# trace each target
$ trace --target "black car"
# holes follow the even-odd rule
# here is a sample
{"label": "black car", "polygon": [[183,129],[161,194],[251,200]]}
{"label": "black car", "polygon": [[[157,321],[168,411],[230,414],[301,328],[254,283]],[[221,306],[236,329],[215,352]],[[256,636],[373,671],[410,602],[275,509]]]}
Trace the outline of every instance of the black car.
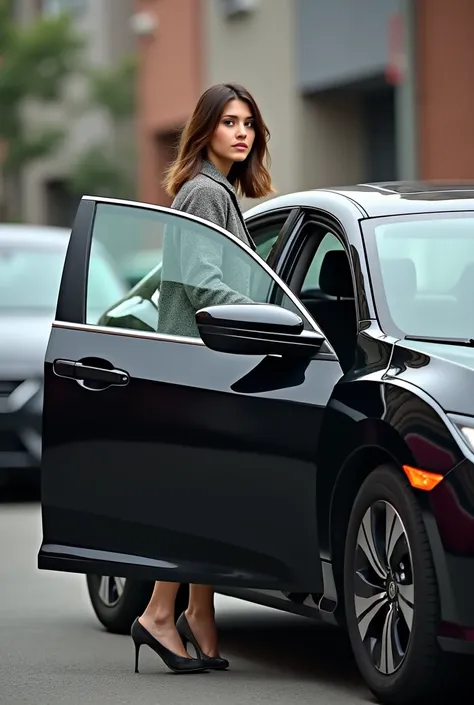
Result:
{"label": "black car", "polygon": [[[257,253],[220,228],[189,215],[152,205],[87,197],[80,203],[67,254],[56,313],[46,355],[42,479],[43,542],[39,554],[40,569],[86,573],[98,617],[113,630],[125,630],[147,600],[154,579],[214,584],[219,592],[347,627],[358,667],[371,690],[384,703],[417,703],[453,684],[451,666],[474,651],[474,186],[412,183],[390,183],[311,191],[277,197],[250,210],[245,219],[257,245]],[[231,263],[247,274],[249,303],[216,305],[212,271],[206,288],[192,261],[166,276],[185,285],[190,297],[208,295],[208,305],[196,312],[196,332],[186,337],[159,333],[157,302],[162,274],[159,263],[150,261],[150,274],[98,320],[87,314],[89,251],[113,225],[131,238],[149,236],[159,250],[164,238],[191,238],[207,247],[215,263]]]}
{"label": "black car", "polygon": [[[7,484],[29,484],[38,487],[41,455],[41,424],[43,400],[43,380],[44,358],[55,310],[63,266],[71,229],[27,224],[0,224],[0,486]],[[98,315],[126,292],[124,285],[103,248],[98,242],[94,249],[94,264],[92,278],[93,292],[89,301],[91,312]]]}

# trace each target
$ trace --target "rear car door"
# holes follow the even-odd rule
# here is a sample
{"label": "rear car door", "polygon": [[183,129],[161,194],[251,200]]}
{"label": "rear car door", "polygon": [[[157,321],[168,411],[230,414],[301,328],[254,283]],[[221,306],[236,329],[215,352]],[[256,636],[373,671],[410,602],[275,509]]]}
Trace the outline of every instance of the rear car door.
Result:
{"label": "rear car door", "polygon": [[[293,294],[256,253],[227,232],[198,218],[161,207],[103,199],[83,198],[77,214],[66,259],[57,308],[45,360],[42,483],[43,540],[39,555],[39,568],[106,575],[316,592],[322,588],[316,520],[316,449],[323,412],[342,370],[328,345],[312,359],[220,353],[206,347],[198,334],[161,333],[152,286],[138,303],[149,306],[141,318],[133,315],[105,319],[89,305],[92,291],[88,274],[94,266],[94,245],[115,239],[113,251],[118,266],[125,270],[119,243],[130,256],[130,243],[146,241],[150,252],[162,249],[163,237],[178,240],[185,233],[197,247],[217,247],[221,257],[224,284],[230,286],[235,268],[247,272],[252,302],[273,302],[299,313],[307,330],[319,330]],[[183,263],[183,271],[193,272],[193,261]],[[183,282],[192,293],[193,280]]]}

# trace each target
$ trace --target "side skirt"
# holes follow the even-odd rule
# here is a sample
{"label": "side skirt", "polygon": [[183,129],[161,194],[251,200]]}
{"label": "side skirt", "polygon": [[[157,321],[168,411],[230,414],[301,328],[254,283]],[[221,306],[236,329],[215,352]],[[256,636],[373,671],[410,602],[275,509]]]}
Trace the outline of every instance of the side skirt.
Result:
{"label": "side skirt", "polygon": [[322,567],[325,591],[323,595],[316,595],[301,593],[285,593],[280,591],[246,588],[236,588],[224,586],[216,586],[216,592],[221,594],[264,606],[270,607],[315,620],[319,622],[336,626],[341,626],[336,616],[336,609],[338,603],[331,563],[322,560]]}

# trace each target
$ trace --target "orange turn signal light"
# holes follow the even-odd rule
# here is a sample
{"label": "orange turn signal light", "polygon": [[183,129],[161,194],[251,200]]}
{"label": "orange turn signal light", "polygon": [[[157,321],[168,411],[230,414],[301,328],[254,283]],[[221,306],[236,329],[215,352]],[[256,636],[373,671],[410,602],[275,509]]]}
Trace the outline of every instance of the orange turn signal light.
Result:
{"label": "orange turn signal light", "polygon": [[444,479],[443,475],[426,471],[406,465],[403,465],[403,469],[411,485],[416,489],[428,491],[432,490]]}

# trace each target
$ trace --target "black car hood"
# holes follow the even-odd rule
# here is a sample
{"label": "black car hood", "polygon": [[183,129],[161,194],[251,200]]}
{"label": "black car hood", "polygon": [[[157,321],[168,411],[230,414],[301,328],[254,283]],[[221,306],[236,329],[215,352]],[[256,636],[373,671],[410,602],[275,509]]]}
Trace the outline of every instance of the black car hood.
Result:
{"label": "black car hood", "polygon": [[47,315],[23,315],[7,316],[0,314],[0,378],[22,380],[31,377],[42,377],[43,373],[44,359],[54,314]]}
{"label": "black car hood", "polygon": [[445,411],[474,416],[474,347],[431,342],[403,340],[396,344],[390,367],[389,374],[410,382],[424,390],[440,404]]}

